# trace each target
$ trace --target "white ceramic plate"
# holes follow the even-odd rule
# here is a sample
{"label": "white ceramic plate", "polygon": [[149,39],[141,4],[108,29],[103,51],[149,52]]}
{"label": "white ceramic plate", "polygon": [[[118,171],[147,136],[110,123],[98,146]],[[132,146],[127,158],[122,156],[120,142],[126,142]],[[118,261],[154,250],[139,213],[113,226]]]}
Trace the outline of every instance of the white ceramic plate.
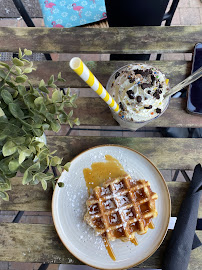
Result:
{"label": "white ceramic plate", "polygon": [[[154,253],[164,239],[168,227],[170,215],[170,198],[167,186],[161,174],[155,166],[143,155],[131,149],[116,145],[105,145],[92,148],[82,153],[72,160],[69,172],[63,171],[59,181],[65,183],[63,188],[56,187],[53,195],[52,208],[53,219],[58,234],[63,243],[66,247],[73,255],[86,264],[101,269],[119,269],[128,268],[138,264],[145,260]],[[83,173],[83,168],[91,168],[92,162],[104,162],[106,154],[110,155],[119,160],[125,171],[129,173],[133,178],[140,179],[144,179],[150,182],[152,190],[158,194],[158,198],[156,202],[156,207],[158,212],[158,216],[152,220],[156,229],[149,229],[147,233],[143,235],[137,235],[138,247],[130,242],[125,243],[118,240],[110,243],[116,256],[116,262],[109,257],[102,240],[100,236],[95,236],[93,229],[82,220],[86,211],[86,206],[85,204],[88,194]]]}

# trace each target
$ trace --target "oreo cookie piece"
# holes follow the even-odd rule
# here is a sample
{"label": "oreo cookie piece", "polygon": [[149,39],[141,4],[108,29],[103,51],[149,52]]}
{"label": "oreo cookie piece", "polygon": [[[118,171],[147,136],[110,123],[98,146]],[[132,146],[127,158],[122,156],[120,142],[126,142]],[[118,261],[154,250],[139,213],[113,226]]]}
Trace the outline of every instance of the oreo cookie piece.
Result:
{"label": "oreo cookie piece", "polygon": [[130,99],[134,99],[135,98],[134,93],[132,90],[129,90],[126,92],[128,96]]}

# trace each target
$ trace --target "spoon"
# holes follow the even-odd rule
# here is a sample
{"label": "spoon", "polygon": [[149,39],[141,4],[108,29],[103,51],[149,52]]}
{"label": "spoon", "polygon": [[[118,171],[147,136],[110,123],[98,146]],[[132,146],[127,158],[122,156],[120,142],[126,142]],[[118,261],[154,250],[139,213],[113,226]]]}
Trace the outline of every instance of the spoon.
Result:
{"label": "spoon", "polygon": [[168,97],[176,93],[185,87],[198,79],[202,76],[202,67],[201,67],[198,69],[188,77],[184,80],[175,86],[168,92],[164,95],[164,98]]}

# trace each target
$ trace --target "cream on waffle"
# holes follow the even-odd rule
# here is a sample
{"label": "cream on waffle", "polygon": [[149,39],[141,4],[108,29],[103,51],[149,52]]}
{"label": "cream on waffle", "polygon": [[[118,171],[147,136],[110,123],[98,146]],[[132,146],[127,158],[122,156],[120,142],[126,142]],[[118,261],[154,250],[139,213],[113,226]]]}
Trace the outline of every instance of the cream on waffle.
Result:
{"label": "cream on waffle", "polygon": [[156,217],[158,213],[155,207],[155,201],[158,197],[156,193],[152,192],[149,182],[144,180],[133,180],[129,174],[124,177],[119,177],[114,179],[110,179],[103,183],[102,187],[98,186],[93,189],[93,193],[86,202],[87,206],[87,212],[84,217],[84,219],[89,225],[95,229],[97,235],[101,235],[112,241],[119,239],[125,242],[131,240],[135,239],[135,233],[142,234],[146,233],[152,218]]}

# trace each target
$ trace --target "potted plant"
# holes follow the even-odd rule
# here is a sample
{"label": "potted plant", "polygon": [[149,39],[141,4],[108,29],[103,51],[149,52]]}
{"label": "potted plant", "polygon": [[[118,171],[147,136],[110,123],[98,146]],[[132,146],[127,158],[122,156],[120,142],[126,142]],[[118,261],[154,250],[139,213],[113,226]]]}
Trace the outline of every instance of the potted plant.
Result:
{"label": "potted plant", "polygon": [[[61,174],[62,168],[68,170],[69,163],[61,166],[62,159],[54,155],[56,151],[51,153],[47,145],[38,138],[44,135],[44,131],[49,130],[56,132],[60,131],[60,124],[68,123],[71,127],[74,124],[79,125],[79,119],[72,119],[73,111],[71,108],[75,108],[76,95],[71,96],[69,91],[64,95],[62,91],[56,87],[56,81],[64,81],[59,72],[57,79],[52,75],[46,84],[42,79],[37,87],[34,88],[27,75],[35,69],[32,62],[24,58],[32,54],[30,50],[25,49],[23,53],[19,48],[19,56],[12,59],[12,66],[0,61],[0,197],[4,200],[10,200],[7,191],[11,189],[11,185],[10,178],[14,177],[19,172],[23,173],[22,184],[34,185],[40,183],[45,191],[47,187],[47,182],[51,181],[54,186],[58,179],[50,172],[44,173],[46,167],[55,166]],[[68,112],[64,110],[69,108]]]}

